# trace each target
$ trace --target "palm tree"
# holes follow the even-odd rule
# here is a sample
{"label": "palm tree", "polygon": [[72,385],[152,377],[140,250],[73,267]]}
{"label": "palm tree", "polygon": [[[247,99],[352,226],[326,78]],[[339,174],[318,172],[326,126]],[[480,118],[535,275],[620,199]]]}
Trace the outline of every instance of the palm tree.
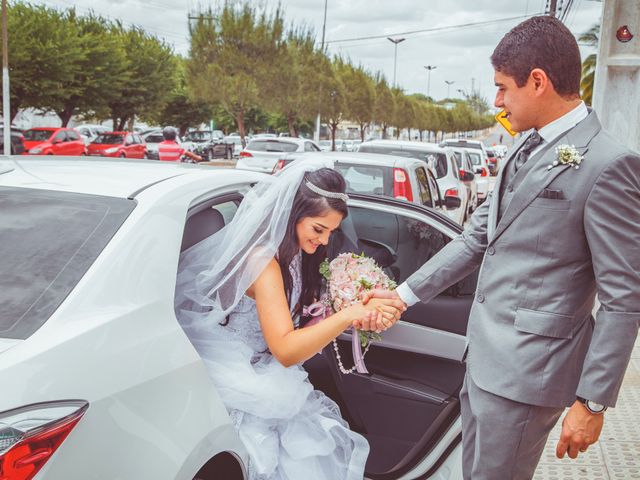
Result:
{"label": "palm tree", "polygon": [[[596,53],[592,53],[586,57],[582,63],[582,75],[580,87],[582,99],[588,105],[592,105],[592,99],[597,57]],[[598,39],[600,31],[600,24],[594,24],[589,30],[581,35],[577,40],[582,44],[594,47],[598,47]]]}

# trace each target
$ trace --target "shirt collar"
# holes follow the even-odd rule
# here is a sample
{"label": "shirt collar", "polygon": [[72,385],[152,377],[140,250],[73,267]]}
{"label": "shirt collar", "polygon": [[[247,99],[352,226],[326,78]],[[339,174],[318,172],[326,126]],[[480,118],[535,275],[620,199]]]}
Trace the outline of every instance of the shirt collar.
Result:
{"label": "shirt collar", "polygon": [[572,128],[588,116],[588,110],[584,102],[581,101],[578,106],[557,119],[541,128],[538,132],[546,144],[549,143],[560,135]]}

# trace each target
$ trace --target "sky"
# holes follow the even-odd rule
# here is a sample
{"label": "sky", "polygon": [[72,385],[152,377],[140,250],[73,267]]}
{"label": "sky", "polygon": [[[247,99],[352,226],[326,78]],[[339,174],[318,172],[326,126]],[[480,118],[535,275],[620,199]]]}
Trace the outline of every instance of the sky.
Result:
{"label": "sky", "polygon": [[[394,77],[394,45],[384,37],[405,38],[397,47],[396,84],[407,93],[428,93],[437,100],[447,97],[459,97],[475,88],[492,104],[495,90],[489,57],[502,36],[528,16],[543,13],[548,0],[327,0],[326,45],[329,53],[342,55],[371,72],[382,72],[391,85]],[[137,25],[173,46],[176,53],[189,55],[188,17],[218,2],[201,0],[93,0],[36,0],[35,2],[64,9],[75,6],[79,13],[94,12],[108,18],[122,20],[125,25]],[[256,0],[254,4],[274,8],[280,3],[288,25],[305,25],[316,32],[320,44],[325,0]],[[573,33],[579,36],[600,20],[603,4],[597,0],[574,0],[565,22]],[[595,50],[581,46],[582,58]],[[344,40],[376,36],[384,38],[349,41]],[[558,4],[567,4],[569,0],[558,0]],[[424,66],[436,67],[429,72]],[[449,87],[444,81],[453,82]]]}

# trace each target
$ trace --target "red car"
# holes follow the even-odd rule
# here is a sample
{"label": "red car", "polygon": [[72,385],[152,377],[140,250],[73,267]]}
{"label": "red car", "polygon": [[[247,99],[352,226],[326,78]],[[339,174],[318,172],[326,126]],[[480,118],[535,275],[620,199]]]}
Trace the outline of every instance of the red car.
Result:
{"label": "red car", "polygon": [[77,156],[85,154],[85,145],[80,135],[74,129],[66,128],[39,127],[30,129],[24,132],[24,142],[25,150],[24,154],[37,155],[56,155]]}
{"label": "red car", "polygon": [[91,156],[115,157],[130,158],[138,158],[140,159],[147,158],[146,149],[146,144],[138,134],[127,132],[109,132],[98,135],[95,140],[90,143],[87,148],[87,154]]}

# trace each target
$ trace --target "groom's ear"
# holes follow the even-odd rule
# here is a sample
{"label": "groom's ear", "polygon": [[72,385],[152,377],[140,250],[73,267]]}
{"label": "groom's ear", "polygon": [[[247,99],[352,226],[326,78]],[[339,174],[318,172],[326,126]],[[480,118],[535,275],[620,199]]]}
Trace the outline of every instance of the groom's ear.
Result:
{"label": "groom's ear", "polygon": [[539,68],[535,68],[530,72],[529,81],[531,85],[536,96],[542,95],[549,90],[549,88],[553,89],[553,86],[548,76],[545,71]]}

